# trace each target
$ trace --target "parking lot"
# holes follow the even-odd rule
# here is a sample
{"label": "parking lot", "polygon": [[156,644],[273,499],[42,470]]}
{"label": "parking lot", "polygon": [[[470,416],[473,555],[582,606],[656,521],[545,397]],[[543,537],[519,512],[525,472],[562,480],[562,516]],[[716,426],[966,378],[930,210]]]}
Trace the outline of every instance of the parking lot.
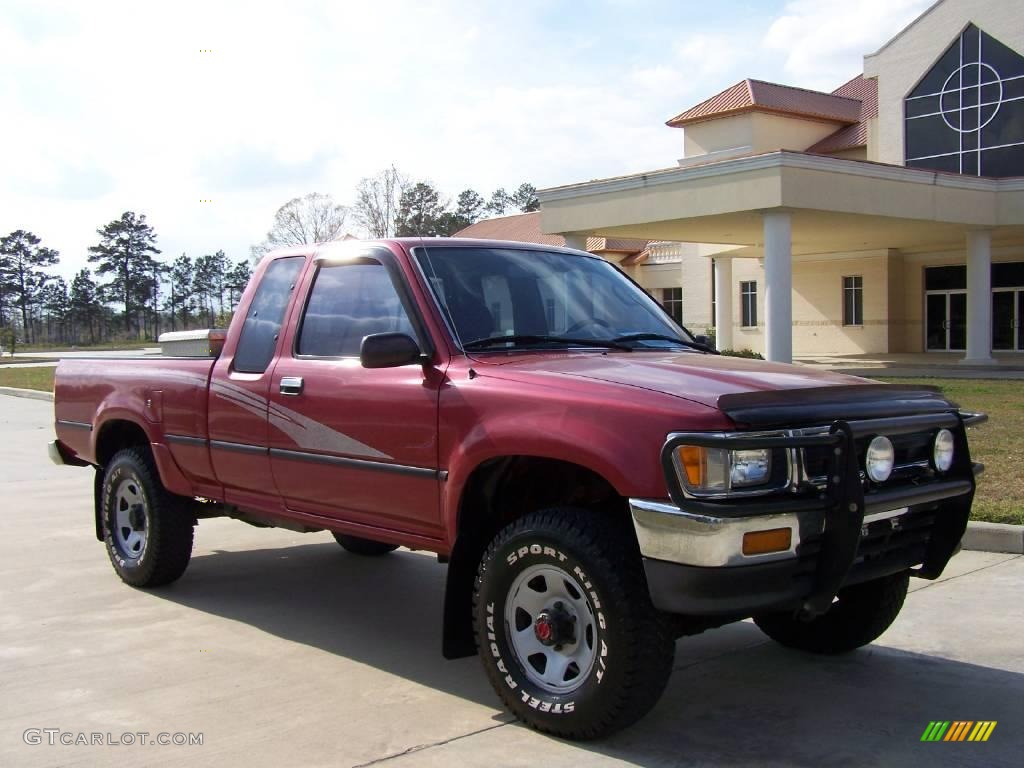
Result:
{"label": "parking lot", "polygon": [[[813,658],[779,648],[746,622],[679,641],[674,673],[663,700],[640,725],[603,742],[571,745],[519,727],[500,707],[475,659],[446,662],[439,653],[444,570],[431,555],[401,550],[380,560],[344,554],[329,535],[257,529],[228,519],[201,522],[191,566],[182,581],[153,592],[130,589],[117,579],[92,531],[91,470],[53,467],[44,448],[52,434],[52,404],[0,395],[0,507],[3,511],[0,569],[0,766],[95,765],[124,761],[145,765],[460,765],[515,766],[666,765],[1019,765],[1024,747],[1024,557],[976,552],[960,553],[940,582],[915,582],[900,619],[875,645],[841,658]],[[921,734],[932,720],[993,720],[999,723],[986,743],[920,743]],[[55,729],[71,735],[149,733],[136,744],[74,745],[25,743],[27,729]],[[202,745],[149,745],[161,733],[202,734]]]}

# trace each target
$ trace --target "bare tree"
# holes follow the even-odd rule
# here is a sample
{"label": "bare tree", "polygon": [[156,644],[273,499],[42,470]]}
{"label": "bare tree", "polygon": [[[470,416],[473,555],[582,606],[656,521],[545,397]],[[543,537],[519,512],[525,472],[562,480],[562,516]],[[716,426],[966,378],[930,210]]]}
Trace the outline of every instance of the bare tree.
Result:
{"label": "bare tree", "polygon": [[384,238],[396,236],[401,196],[411,186],[408,177],[392,166],[372,177],[364,178],[358,183],[353,211],[356,219],[372,238]]}
{"label": "bare tree", "polygon": [[323,242],[335,239],[341,235],[348,213],[348,208],[335,202],[328,194],[310,193],[300,198],[294,198],[278,209],[271,229],[263,242],[251,248],[254,257],[258,257],[271,250],[282,247]]}

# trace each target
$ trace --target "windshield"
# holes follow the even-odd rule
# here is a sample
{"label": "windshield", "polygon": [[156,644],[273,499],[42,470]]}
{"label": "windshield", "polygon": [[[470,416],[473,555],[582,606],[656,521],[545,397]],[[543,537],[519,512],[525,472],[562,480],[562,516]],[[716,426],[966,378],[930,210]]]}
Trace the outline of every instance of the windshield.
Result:
{"label": "windshield", "polygon": [[463,348],[566,345],[593,346],[633,349],[693,346],[693,339],[668,316],[657,303],[610,264],[600,259],[540,250],[470,247],[424,247],[416,249],[416,256],[436,298],[446,312]]}

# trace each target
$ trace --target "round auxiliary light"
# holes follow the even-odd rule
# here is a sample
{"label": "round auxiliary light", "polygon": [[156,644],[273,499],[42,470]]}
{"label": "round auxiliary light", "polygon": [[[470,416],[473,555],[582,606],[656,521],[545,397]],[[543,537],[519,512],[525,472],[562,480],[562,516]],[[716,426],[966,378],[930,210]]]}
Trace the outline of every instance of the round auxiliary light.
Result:
{"label": "round auxiliary light", "polygon": [[953,463],[954,451],[954,437],[951,431],[947,429],[940,429],[935,438],[933,449],[933,459],[936,469],[941,472],[945,472],[949,470]]}
{"label": "round auxiliary light", "polygon": [[868,447],[865,461],[867,474],[872,481],[881,483],[888,479],[891,474],[894,464],[894,449],[891,440],[885,436],[879,435],[872,439]]}

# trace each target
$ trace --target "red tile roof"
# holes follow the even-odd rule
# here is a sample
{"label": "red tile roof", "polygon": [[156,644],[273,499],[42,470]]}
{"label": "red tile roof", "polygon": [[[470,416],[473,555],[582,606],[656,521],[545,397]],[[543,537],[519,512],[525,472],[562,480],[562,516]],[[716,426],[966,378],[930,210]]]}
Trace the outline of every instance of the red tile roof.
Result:
{"label": "red tile roof", "polygon": [[867,145],[867,120],[878,117],[877,80],[865,78],[860,74],[835,90],[832,94],[858,99],[862,105],[858,122],[840,129],[808,148],[808,152],[825,154],[863,147]]}
{"label": "red tile roof", "polygon": [[[545,234],[540,231],[540,212],[529,213],[488,219],[477,222],[455,233],[453,237],[517,241],[562,247],[565,247],[565,238],[560,235]],[[592,253],[609,252],[632,254],[641,252],[647,246],[648,240],[642,240],[619,238],[587,237],[587,250]]]}
{"label": "red tile roof", "polygon": [[857,123],[862,107],[858,98],[836,93],[831,94],[756,80],[746,79],[670,119],[666,124],[671,127],[682,127],[686,125],[750,111],[764,111],[845,123]]}

